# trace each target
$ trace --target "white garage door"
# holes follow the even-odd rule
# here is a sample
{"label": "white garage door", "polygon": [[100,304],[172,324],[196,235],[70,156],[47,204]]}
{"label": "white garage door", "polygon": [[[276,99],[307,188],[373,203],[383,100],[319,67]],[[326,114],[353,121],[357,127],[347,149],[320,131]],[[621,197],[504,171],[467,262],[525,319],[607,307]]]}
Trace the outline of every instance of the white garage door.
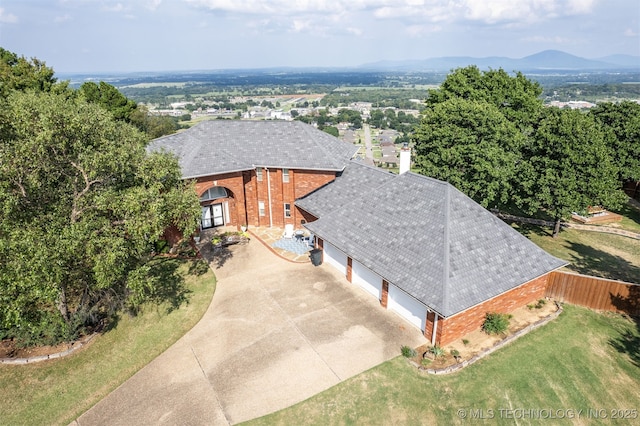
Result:
{"label": "white garage door", "polygon": [[360,286],[379,300],[381,299],[382,285],[382,278],[357,261],[353,260],[352,263],[352,283]]}
{"label": "white garage door", "polygon": [[388,304],[388,309],[392,310],[400,315],[409,322],[424,331],[427,311],[427,307],[395,286],[389,283]]}
{"label": "white garage door", "polygon": [[347,260],[347,256],[332,245],[324,241],[323,244],[323,248],[324,252],[323,261],[331,265],[340,271],[341,273],[346,275]]}

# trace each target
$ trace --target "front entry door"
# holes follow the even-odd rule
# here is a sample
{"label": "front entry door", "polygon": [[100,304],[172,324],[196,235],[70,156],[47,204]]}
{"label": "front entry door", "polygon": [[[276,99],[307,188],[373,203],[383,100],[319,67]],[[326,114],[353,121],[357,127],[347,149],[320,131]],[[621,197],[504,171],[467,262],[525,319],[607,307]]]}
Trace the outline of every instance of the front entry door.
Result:
{"label": "front entry door", "polygon": [[203,229],[224,225],[224,221],[222,204],[218,203],[213,205],[202,207],[202,211],[201,224]]}
{"label": "front entry door", "polygon": [[220,226],[224,225],[223,210],[221,202],[220,204],[215,204],[211,206],[212,210],[213,226]]}

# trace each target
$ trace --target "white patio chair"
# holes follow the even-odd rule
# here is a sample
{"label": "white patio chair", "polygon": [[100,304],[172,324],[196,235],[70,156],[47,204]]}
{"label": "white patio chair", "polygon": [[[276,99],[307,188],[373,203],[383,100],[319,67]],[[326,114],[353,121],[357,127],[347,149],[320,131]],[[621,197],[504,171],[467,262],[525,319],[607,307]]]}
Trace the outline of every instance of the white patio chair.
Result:
{"label": "white patio chair", "polygon": [[286,224],[285,226],[285,230],[283,234],[283,238],[292,239],[294,236],[294,226],[291,224]]}

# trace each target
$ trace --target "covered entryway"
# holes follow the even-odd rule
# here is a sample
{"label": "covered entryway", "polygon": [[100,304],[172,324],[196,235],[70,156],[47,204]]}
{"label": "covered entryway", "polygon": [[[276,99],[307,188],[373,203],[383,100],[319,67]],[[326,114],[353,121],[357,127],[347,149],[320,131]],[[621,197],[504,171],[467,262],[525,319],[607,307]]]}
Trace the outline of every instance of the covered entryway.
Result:
{"label": "covered entryway", "polygon": [[223,200],[231,196],[225,187],[215,186],[210,188],[201,195],[200,199],[202,211],[201,218],[201,228],[206,229],[214,227],[222,226],[230,221],[228,201]]}
{"label": "covered entryway", "polygon": [[382,278],[360,263],[354,260],[352,262],[352,283],[361,287],[369,293],[376,297],[376,299],[380,300],[382,292]]}
{"label": "covered entryway", "polygon": [[323,260],[337,269],[341,274],[346,275],[347,267],[347,256],[339,250],[334,246],[324,240],[323,247],[324,253]]}
{"label": "covered entryway", "polygon": [[425,331],[425,326],[427,311],[427,307],[394,285],[389,283],[388,304],[388,309],[392,310],[417,327],[421,330]]}
{"label": "covered entryway", "polygon": [[203,229],[205,229],[213,227],[222,226],[225,224],[223,212],[223,203],[217,203],[203,207],[202,208],[202,213],[201,224]]}

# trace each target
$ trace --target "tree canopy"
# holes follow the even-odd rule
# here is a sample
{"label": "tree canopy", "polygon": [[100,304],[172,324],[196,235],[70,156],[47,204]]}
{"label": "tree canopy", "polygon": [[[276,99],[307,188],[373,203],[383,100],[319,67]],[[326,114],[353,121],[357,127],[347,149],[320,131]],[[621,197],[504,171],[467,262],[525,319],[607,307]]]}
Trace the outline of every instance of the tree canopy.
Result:
{"label": "tree canopy", "polygon": [[624,101],[620,103],[601,103],[589,111],[594,116],[602,128],[606,129],[609,133],[606,136],[606,141],[612,150],[614,158],[614,162],[619,166],[619,174],[618,176],[620,181],[631,180],[640,181],[640,104],[629,101]]}
{"label": "tree canopy", "polygon": [[511,195],[511,183],[515,175],[515,167],[524,138],[515,126],[502,115],[497,107],[485,101],[451,98],[424,111],[421,124],[414,134],[415,144],[416,165],[423,174],[449,182],[485,207],[508,203]]}
{"label": "tree canopy", "polygon": [[624,198],[619,179],[636,176],[638,168],[638,132],[640,120],[637,107],[627,104],[598,106],[591,114],[545,107],[540,99],[541,89],[538,84],[527,80],[520,72],[512,76],[501,70],[480,71],[475,65],[453,71],[438,89],[431,90],[420,123],[413,136],[417,168],[420,173],[450,182],[482,205],[506,208],[519,207],[529,214],[542,212],[556,220],[555,236],[558,232],[560,220],[568,218],[572,212],[584,210],[589,206],[601,205],[607,208],[616,208]]}
{"label": "tree canopy", "polygon": [[561,219],[569,217],[574,212],[581,212],[591,206],[601,205],[610,208],[619,207],[624,198],[618,179],[618,168],[613,159],[612,151],[606,144],[605,133],[592,117],[575,110],[563,110],[556,108],[548,108],[544,112],[535,133],[522,152],[522,161],[519,168],[518,181],[519,186],[517,203],[531,214],[542,209],[555,220],[554,236],[558,234]]}
{"label": "tree canopy", "polygon": [[147,136],[125,122],[115,120],[111,112],[96,103],[88,103],[69,89],[60,93],[11,90],[0,116],[0,256],[0,334],[30,342],[70,339],[84,326],[94,324],[120,309],[134,310],[142,303],[162,293],[164,283],[155,278],[148,261],[167,226],[175,225],[188,236],[196,228],[200,212],[197,196],[193,186],[182,181],[177,159],[167,154],[146,152]]}
{"label": "tree canopy", "polygon": [[35,58],[28,60],[0,47],[0,95],[7,96],[10,91],[15,90],[21,90],[50,91],[57,80],[54,76],[54,72],[52,68],[47,67],[45,63]]}

